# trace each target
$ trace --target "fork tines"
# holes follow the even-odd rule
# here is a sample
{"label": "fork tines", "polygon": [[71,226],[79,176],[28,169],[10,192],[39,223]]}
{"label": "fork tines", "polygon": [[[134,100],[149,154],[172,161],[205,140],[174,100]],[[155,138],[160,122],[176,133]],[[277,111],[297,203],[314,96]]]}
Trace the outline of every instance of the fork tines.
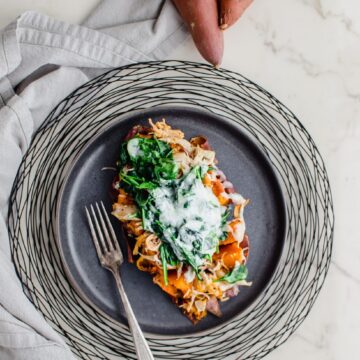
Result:
{"label": "fork tines", "polygon": [[86,206],[85,209],[90,228],[91,233],[93,241],[95,245],[98,256],[101,262],[104,255],[109,252],[114,252],[119,253],[122,259],[121,251],[113,228],[110,221],[109,217],[105,209],[103,202],[101,200],[100,205],[96,202],[95,204],[96,210],[94,210],[94,207],[91,203],[90,208],[90,213]]}

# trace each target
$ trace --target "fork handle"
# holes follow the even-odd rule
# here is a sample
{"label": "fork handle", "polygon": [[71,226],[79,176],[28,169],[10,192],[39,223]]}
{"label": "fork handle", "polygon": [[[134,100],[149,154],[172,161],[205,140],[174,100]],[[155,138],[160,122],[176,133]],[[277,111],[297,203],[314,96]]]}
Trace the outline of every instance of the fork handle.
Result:
{"label": "fork handle", "polygon": [[154,358],[147,342],[139,325],[127,296],[120,276],[119,269],[115,269],[111,271],[115,278],[117,286],[127,317],[128,322],[134,341],[136,353],[139,360],[154,360]]}

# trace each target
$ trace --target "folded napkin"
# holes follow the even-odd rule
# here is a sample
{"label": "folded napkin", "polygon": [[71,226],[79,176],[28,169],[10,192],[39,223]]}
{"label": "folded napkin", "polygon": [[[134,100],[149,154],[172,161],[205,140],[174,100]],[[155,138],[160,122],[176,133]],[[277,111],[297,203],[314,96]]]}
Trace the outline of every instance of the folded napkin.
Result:
{"label": "folded napkin", "polygon": [[187,32],[171,2],[159,0],[104,0],[81,26],[66,23],[36,12],[26,12],[0,32],[0,265],[0,360],[54,360],[58,359],[65,360],[74,358],[64,341],[46,322],[23,293],[22,288],[11,261],[7,224],[8,201],[12,185],[21,160],[29,145],[33,134],[56,104],[70,92],[91,78],[110,68],[137,62],[163,59],[180,43],[187,37]]}

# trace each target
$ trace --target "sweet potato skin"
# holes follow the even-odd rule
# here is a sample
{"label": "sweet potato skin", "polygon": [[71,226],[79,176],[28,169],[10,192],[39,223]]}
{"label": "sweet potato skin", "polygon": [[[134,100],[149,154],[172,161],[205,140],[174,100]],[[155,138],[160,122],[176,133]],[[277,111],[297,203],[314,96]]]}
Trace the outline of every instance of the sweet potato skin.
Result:
{"label": "sweet potato skin", "polygon": [[226,29],[232,25],[237,21],[247,8],[254,0],[219,0],[219,7],[220,11],[219,20],[219,25],[222,30]]}
{"label": "sweet potato skin", "polygon": [[222,31],[220,29],[218,23],[218,5],[216,0],[173,0],[174,3],[183,19],[187,25],[196,46],[203,58],[218,68],[221,63],[223,55],[224,43]]}

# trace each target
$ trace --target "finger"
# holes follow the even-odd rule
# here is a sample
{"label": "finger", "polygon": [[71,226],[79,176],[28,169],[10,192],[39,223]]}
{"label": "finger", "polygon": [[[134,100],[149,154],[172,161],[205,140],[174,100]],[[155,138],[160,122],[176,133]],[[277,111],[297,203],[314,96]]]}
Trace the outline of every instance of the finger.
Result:
{"label": "finger", "polygon": [[222,60],[224,44],[223,43],[223,35],[218,26],[218,11],[217,0],[173,0],[180,14],[187,25],[196,46],[199,51],[204,58],[206,60],[218,68]]}
{"label": "finger", "polygon": [[228,28],[236,22],[241,16],[250,4],[251,4],[253,0],[220,0],[220,10],[219,23],[220,29],[224,30]]}

